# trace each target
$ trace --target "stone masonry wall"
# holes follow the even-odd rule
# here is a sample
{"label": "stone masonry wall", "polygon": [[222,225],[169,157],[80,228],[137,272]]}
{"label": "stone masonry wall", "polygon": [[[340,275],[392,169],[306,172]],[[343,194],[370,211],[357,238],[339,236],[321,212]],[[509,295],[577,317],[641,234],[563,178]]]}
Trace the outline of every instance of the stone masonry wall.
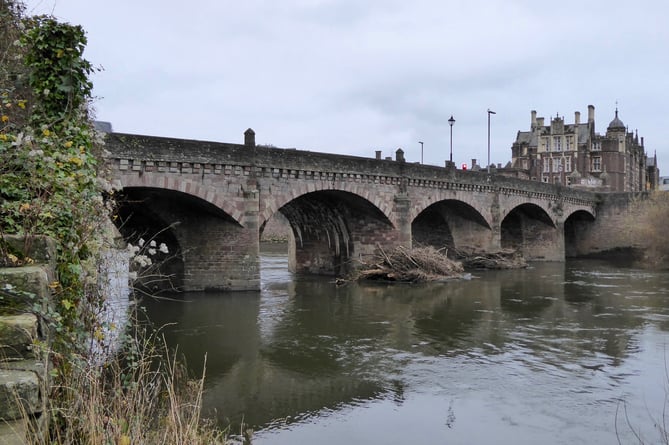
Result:
{"label": "stone masonry wall", "polygon": [[648,199],[649,195],[643,191],[639,193],[614,193],[601,195],[601,203],[597,209],[597,217],[592,223],[582,226],[582,230],[578,235],[579,242],[578,253],[582,255],[588,255],[597,254],[613,250],[630,248],[641,250],[647,248],[651,240],[645,238],[642,231],[638,230],[639,215],[646,213],[653,204]]}
{"label": "stone masonry wall", "polygon": [[[45,331],[33,309],[33,304],[38,301],[48,305],[51,296],[49,284],[54,278],[56,252],[54,243],[47,238],[35,238],[29,245],[25,245],[23,237],[4,235],[0,242],[5,243],[5,248],[17,253],[21,257],[28,257],[33,261],[25,266],[0,268],[0,444],[24,444],[27,430],[42,427],[39,418],[45,407],[44,397],[48,374],[45,364],[34,348],[35,341],[42,339]],[[37,420],[29,427],[28,421]]]}

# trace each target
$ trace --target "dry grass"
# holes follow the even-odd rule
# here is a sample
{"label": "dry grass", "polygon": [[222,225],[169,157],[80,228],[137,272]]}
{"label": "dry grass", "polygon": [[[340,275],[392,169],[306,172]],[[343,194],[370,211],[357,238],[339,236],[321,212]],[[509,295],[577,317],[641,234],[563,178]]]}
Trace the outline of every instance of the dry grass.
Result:
{"label": "dry grass", "polygon": [[201,418],[201,411],[204,375],[197,379],[189,379],[183,365],[178,361],[176,352],[169,352],[163,338],[157,335],[151,335],[145,339],[139,336],[131,340],[125,354],[118,356],[101,367],[83,362],[71,368],[67,375],[59,378],[60,384],[52,389],[46,413],[48,435],[41,432],[39,428],[31,428],[28,439],[31,444],[88,444],[92,445],[169,444],[186,444],[203,445],[227,443],[226,434]]}

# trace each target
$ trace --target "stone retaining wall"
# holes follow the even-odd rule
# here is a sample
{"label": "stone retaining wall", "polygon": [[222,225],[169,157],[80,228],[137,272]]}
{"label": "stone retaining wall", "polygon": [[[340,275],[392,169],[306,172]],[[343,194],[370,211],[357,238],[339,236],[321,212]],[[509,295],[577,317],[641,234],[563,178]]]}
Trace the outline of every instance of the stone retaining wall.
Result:
{"label": "stone retaining wall", "polygon": [[1,241],[4,249],[16,254],[27,265],[21,266],[0,268],[0,444],[26,444],[26,433],[29,428],[39,428],[42,424],[40,418],[45,406],[45,398],[48,370],[36,347],[37,340],[44,340],[45,329],[35,311],[35,304],[48,304],[51,296],[49,283],[54,280],[56,251],[53,241],[44,237],[35,238],[27,245],[22,237],[4,236]]}

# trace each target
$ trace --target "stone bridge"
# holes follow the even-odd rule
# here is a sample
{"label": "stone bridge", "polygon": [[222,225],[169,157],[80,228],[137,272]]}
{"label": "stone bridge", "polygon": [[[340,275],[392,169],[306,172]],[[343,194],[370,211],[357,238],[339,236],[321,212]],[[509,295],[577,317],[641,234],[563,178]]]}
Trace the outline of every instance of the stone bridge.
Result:
{"label": "stone bridge", "polygon": [[171,285],[184,290],[238,290],[259,288],[259,240],[266,223],[279,212],[288,220],[294,236],[291,251],[291,269],[297,272],[338,275],[347,273],[382,248],[390,249],[396,246],[429,245],[461,250],[496,251],[502,248],[519,248],[528,260],[562,260],[578,248],[579,239],[596,217],[597,199],[595,194],[534,181],[526,181],[480,171],[465,171],[405,162],[399,149],[395,160],[355,157],[255,145],[253,130],[247,130],[244,144],[220,143],[115,133],[106,134],[106,164],[113,182],[121,195],[118,225],[127,241],[137,242],[140,237],[168,245],[171,253],[162,257],[160,274],[172,276]]}

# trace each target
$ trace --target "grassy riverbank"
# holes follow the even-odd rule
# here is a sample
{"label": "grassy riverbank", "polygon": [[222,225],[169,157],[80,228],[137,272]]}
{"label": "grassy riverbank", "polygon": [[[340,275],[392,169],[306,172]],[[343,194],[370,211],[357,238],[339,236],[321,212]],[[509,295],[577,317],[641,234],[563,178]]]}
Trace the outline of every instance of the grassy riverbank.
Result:
{"label": "grassy riverbank", "polygon": [[135,330],[132,338],[126,338],[123,349],[101,366],[81,360],[54,389],[50,402],[49,419],[52,423],[48,436],[35,427],[29,431],[28,440],[30,444],[85,444],[96,445],[119,444],[188,444],[203,445],[228,443],[226,433],[200,417],[204,375],[194,379],[188,375],[176,352],[169,350],[160,335],[155,332]]}

